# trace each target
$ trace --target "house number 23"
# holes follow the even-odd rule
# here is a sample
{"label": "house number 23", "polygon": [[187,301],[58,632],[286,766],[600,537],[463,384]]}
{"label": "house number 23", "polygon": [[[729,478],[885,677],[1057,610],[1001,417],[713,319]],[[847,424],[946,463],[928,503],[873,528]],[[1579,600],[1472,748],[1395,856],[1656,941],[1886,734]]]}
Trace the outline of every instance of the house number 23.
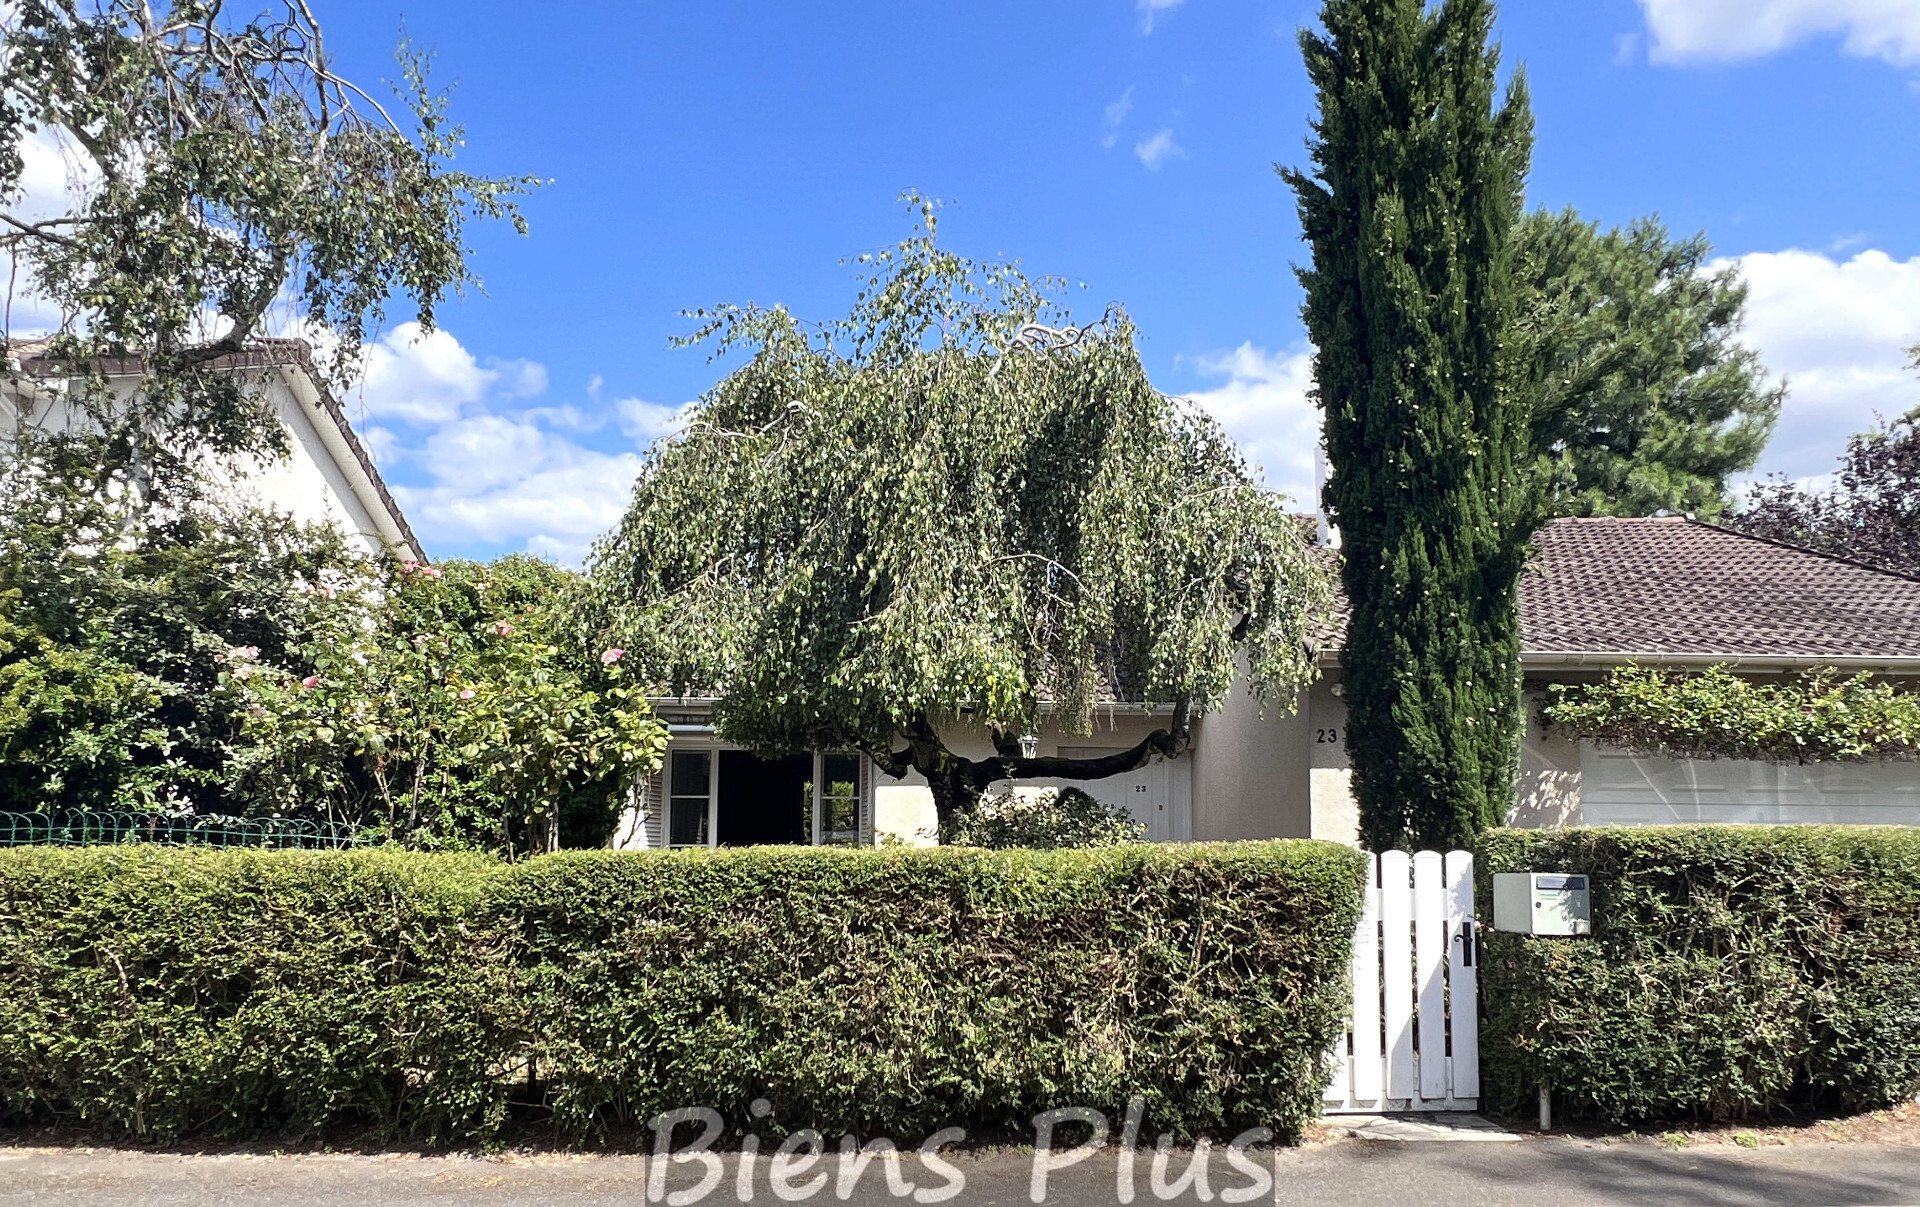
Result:
{"label": "house number 23", "polygon": [[1321,728],[1316,730],[1315,743],[1320,744],[1339,744],[1339,730],[1335,728]]}

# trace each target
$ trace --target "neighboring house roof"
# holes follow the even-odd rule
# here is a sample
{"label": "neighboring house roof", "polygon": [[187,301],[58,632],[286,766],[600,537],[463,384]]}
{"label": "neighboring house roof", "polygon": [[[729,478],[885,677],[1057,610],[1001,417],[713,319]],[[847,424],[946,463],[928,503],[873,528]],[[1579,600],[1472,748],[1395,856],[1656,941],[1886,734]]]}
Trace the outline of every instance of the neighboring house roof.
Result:
{"label": "neighboring house roof", "polygon": [[1539,554],[1520,584],[1523,655],[1529,660],[1570,655],[1644,655],[1672,660],[1695,656],[1840,661],[1920,658],[1920,580],[1702,522],[1678,518],[1564,519],[1549,523],[1534,539]]}
{"label": "neighboring house roof", "polygon": [[[1519,584],[1523,665],[1529,669],[1580,665],[1651,664],[1828,665],[1920,670],[1920,580],[1684,517],[1658,518],[1568,518],[1551,521],[1534,538],[1536,554]],[[1338,663],[1337,639],[1322,653],[1322,664]],[[1341,598],[1336,633],[1345,630],[1348,604]]]}
{"label": "neighboring house roof", "polygon": [[[217,370],[278,370],[299,401],[323,414],[322,436],[364,506],[392,530],[384,534],[416,558],[426,560],[424,550],[364,446],[353,429],[340,404],[329,392],[324,377],[312,360],[312,348],[304,339],[262,338],[251,342],[245,349],[209,362]],[[22,372],[30,376],[53,377],[65,371],[37,354],[47,341],[15,341],[10,349]],[[134,376],[145,372],[145,363],[137,357],[109,361],[100,367],[108,377]]]}

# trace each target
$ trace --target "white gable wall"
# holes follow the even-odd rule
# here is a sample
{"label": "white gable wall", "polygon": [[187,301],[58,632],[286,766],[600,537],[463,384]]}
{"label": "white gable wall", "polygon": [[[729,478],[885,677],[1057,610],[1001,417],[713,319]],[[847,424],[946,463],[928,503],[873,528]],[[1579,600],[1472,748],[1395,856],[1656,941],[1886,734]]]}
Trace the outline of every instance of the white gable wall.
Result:
{"label": "white gable wall", "polygon": [[[408,556],[418,556],[395,514],[391,512],[333,416],[322,407],[320,395],[302,367],[282,366],[250,371],[264,391],[264,400],[288,431],[290,449],[287,458],[264,461],[240,457],[209,466],[205,479],[215,495],[231,502],[266,507],[289,514],[303,522],[335,522],[359,550],[370,553],[390,546]],[[32,399],[0,396],[0,419],[10,427],[23,423],[44,432],[66,432],[88,423],[55,393],[47,391]]]}

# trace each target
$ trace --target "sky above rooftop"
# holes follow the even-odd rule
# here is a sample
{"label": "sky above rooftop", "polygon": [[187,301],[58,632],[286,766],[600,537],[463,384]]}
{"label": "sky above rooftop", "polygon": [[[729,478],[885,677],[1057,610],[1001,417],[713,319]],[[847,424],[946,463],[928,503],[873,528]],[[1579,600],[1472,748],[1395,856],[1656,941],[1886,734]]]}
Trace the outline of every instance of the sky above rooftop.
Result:
{"label": "sky above rooftop", "polygon": [[[431,553],[483,556],[526,548],[572,563],[620,513],[644,447],[726,369],[668,341],[691,325],[678,311],[722,301],[782,302],[804,317],[844,312],[855,286],[843,259],[896,241],[911,225],[896,196],[909,186],[947,201],[941,239],[964,254],[1017,256],[1028,269],[1086,283],[1073,300],[1089,314],[1119,300],[1138,321],[1147,368],[1160,389],[1196,396],[1225,422],[1273,484],[1309,503],[1316,418],[1304,395],[1309,363],[1291,265],[1306,260],[1290,195],[1272,165],[1301,163],[1312,103],[1295,40],[1318,6],[1298,0],[1109,0],[647,4],[417,0],[406,5],[330,0],[318,12],[347,75],[387,79],[399,30],[432,52],[468,135],[467,168],[552,178],[526,205],[532,236],[480,229],[472,243],[487,289],[443,310],[440,332],[389,331],[348,405]],[[1902,348],[1920,340],[1920,0],[1509,0],[1498,19],[1507,64],[1526,65],[1538,129],[1528,201],[1616,225],[1655,212],[1677,233],[1705,232],[1721,256],[1738,258],[1753,288],[1746,339],[1792,390],[1763,469],[1806,478],[1830,470],[1849,432],[1920,403]]]}

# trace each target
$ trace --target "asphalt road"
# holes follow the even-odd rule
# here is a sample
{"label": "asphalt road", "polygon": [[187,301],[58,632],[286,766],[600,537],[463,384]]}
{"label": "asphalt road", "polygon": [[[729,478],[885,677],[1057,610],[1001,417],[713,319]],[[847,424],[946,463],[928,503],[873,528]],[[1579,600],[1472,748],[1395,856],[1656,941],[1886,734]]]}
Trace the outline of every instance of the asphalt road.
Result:
{"label": "asphalt road", "polygon": [[[1191,1183],[1174,1197],[1154,1193],[1150,1153],[1136,1162],[1137,1207],[1164,1201],[1427,1207],[1580,1207],[1591,1204],[1920,1205],[1920,1149],[1864,1144],[1666,1150],[1643,1144],[1592,1145],[1566,1139],[1503,1144],[1397,1144],[1349,1140],[1300,1149],[1248,1154],[1272,1180],[1268,1187],[1215,1152],[1208,1164],[1210,1201]],[[193,1156],[116,1151],[0,1148],[0,1205],[31,1204],[53,1207],[221,1207],[230,1203],[264,1207],[408,1207],[549,1204],[583,1207],[648,1203],[649,1164],[645,1157],[425,1157],[409,1155]],[[1009,1207],[1032,1202],[1034,1155],[1025,1151],[945,1155],[965,1187],[945,1200],[931,1197],[954,1180],[908,1153],[895,1171],[915,1188],[898,1197],[890,1193],[884,1160],[875,1160],[839,1195],[837,1155],[789,1176],[776,1195],[764,1156],[753,1168],[751,1203],[877,1204],[945,1201],[956,1207]],[[1110,1149],[1048,1176],[1046,1202],[1068,1207],[1118,1203],[1116,1158]],[[727,1155],[716,1186],[698,1202],[718,1207],[739,1203],[739,1157]],[[659,1189],[671,1192],[695,1186],[707,1173],[701,1166],[668,1168]],[[1161,1189],[1187,1168],[1187,1153],[1168,1161]],[[667,1207],[692,1207],[690,1196],[674,1195]]]}

